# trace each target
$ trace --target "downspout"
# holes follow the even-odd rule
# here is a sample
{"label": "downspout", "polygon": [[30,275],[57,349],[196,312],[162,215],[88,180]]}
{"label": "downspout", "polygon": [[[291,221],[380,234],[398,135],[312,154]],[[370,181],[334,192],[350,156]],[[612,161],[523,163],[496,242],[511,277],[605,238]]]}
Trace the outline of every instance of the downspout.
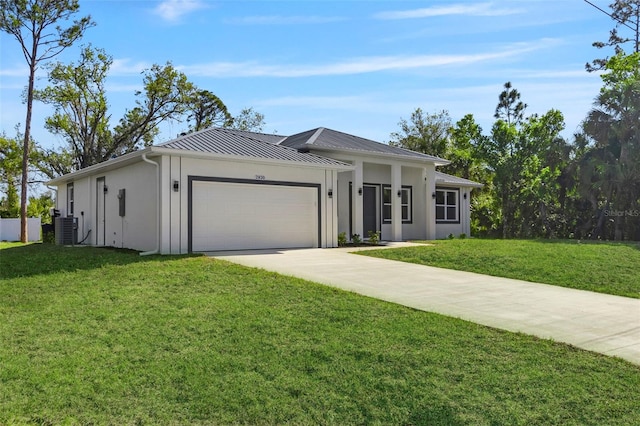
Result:
{"label": "downspout", "polygon": [[153,250],[145,252],[141,252],[139,256],[145,256],[149,255],[158,254],[160,250],[160,210],[161,206],[160,187],[160,178],[159,163],[150,160],[146,157],[146,153],[144,153],[141,158],[144,161],[155,166],[156,174],[156,189],[157,195],[156,218],[157,227],[156,234],[156,248]]}

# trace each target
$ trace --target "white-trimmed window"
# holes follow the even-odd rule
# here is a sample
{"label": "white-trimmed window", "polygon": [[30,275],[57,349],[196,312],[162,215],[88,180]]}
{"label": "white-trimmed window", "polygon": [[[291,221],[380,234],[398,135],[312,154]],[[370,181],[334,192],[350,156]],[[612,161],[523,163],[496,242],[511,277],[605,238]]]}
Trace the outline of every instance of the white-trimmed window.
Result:
{"label": "white-trimmed window", "polygon": [[68,183],[67,186],[67,216],[73,216],[74,214],[74,184],[72,183]]}
{"label": "white-trimmed window", "polygon": [[[412,186],[403,186],[401,189],[401,195],[400,199],[401,203],[402,219],[403,223],[412,223]],[[390,186],[383,186],[382,190],[383,194],[382,199],[382,209],[383,223],[392,223],[392,192]]]}
{"label": "white-trimmed window", "polygon": [[438,188],[436,191],[436,223],[459,223],[460,219],[459,214],[459,189],[448,189]]}

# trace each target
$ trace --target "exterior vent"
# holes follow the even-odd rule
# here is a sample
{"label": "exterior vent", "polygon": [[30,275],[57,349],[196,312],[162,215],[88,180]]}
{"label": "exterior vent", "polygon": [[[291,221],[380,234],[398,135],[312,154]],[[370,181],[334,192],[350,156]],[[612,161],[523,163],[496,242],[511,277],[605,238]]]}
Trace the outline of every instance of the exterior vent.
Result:
{"label": "exterior vent", "polygon": [[55,227],[55,241],[57,245],[73,245],[77,243],[77,218],[69,216],[71,217],[56,217],[54,225]]}

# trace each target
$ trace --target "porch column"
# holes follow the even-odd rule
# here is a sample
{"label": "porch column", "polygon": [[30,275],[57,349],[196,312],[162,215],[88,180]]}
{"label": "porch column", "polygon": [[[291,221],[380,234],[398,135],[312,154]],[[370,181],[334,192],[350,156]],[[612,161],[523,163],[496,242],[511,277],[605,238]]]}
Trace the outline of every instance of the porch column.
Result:
{"label": "porch column", "polygon": [[431,165],[424,168],[425,179],[426,201],[426,213],[425,218],[426,240],[432,240],[436,239],[436,230],[435,207],[435,199],[432,197],[436,190],[435,175],[435,166]]}
{"label": "porch column", "polygon": [[402,167],[398,164],[393,164],[391,168],[391,188],[392,210],[391,218],[392,220],[392,230],[391,235],[393,241],[402,241],[402,198],[397,194],[401,194],[402,182]]}
{"label": "porch column", "polygon": [[363,162],[359,159],[354,161],[355,170],[353,171],[352,198],[352,233],[360,235],[361,238],[365,238],[363,229]]}

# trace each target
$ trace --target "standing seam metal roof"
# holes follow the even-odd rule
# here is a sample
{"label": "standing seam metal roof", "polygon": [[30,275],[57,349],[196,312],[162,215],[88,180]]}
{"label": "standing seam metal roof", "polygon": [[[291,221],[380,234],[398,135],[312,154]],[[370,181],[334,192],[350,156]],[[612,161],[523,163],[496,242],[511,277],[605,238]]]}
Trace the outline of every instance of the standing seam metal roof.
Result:
{"label": "standing seam metal roof", "polygon": [[311,130],[288,137],[280,142],[280,145],[287,146],[294,148],[307,150],[315,148],[325,149],[348,150],[405,157],[430,161],[447,164],[448,160],[398,147],[393,146],[326,128],[321,127],[316,129]]}
{"label": "standing seam metal roof", "polygon": [[181,136],[176,139],[157,145],[157,147],[181,150],[237,156],[287,161],[321,165],[338,165],[343,166],[348,164],[336,160],[308,153],[300,152],[293,148],[276,144],[285,137],[281,136],[262,134],[221,128],[211,128]]}

